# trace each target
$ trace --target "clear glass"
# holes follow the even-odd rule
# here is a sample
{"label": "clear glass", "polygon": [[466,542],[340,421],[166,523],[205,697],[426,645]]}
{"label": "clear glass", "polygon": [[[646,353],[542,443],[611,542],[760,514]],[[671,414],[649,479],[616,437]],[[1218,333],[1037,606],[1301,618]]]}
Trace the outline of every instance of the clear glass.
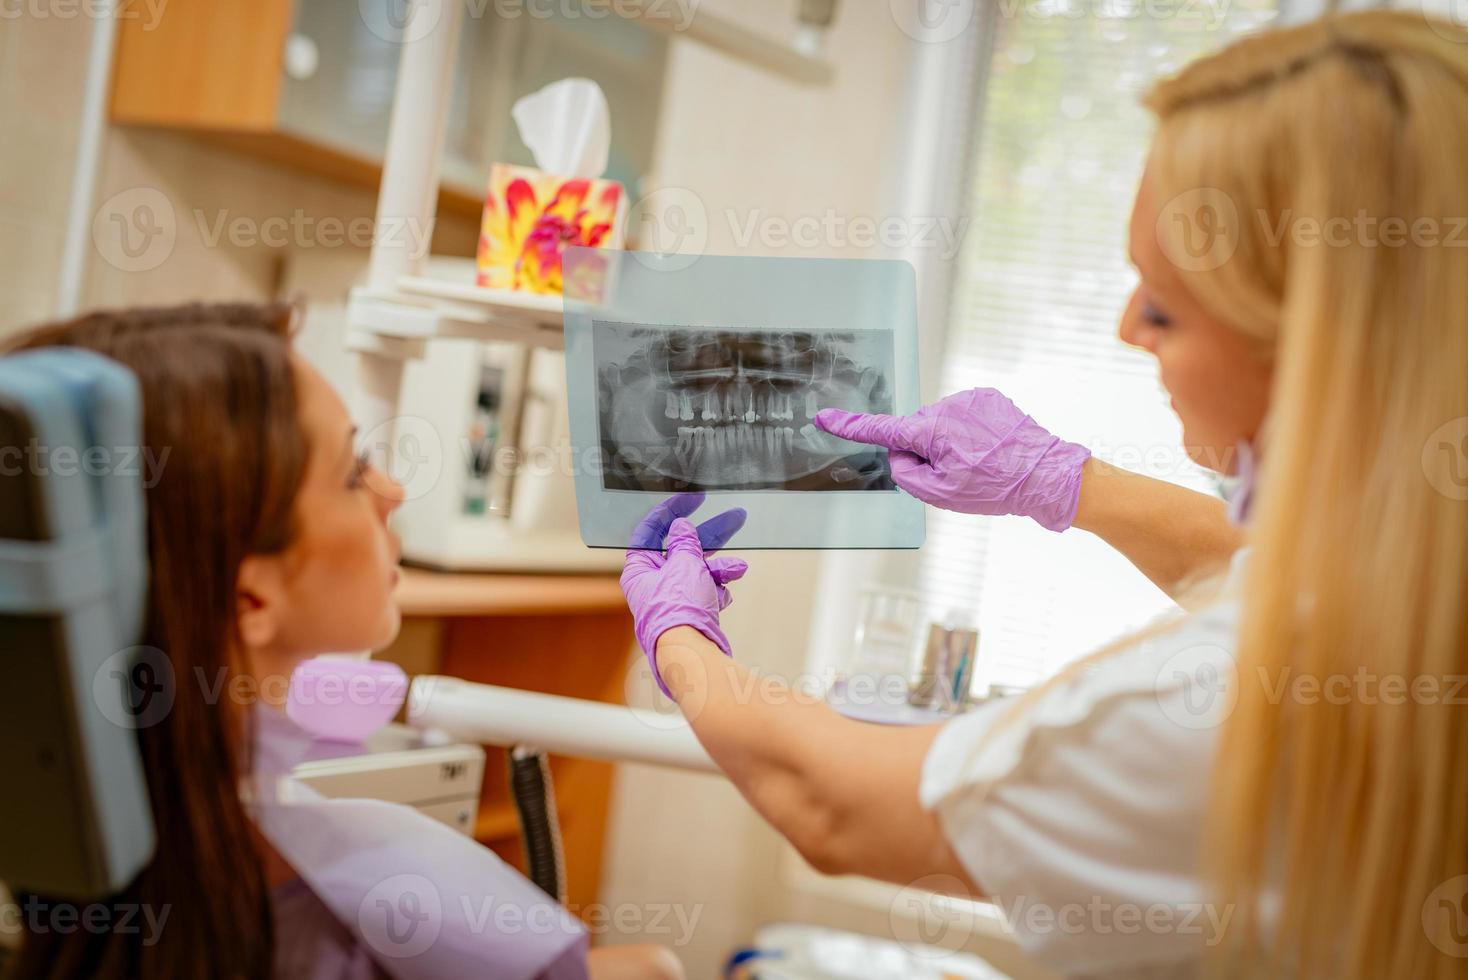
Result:
{"label": "clear glass", "polygon": [[915,278],[910,264],[890,261],[666,255],[576,248],[565,254],[567,374],[581,538],[591,547],[627,548],[638,523],[654,505],[673,494],[698,491],[708,496],[695,520],[736,508],[747,512],[747,522],[730,544],[737,549],[918,548],[924,540],[924,506],[894,486],[885,450],[832,437],[814,427],[812,418],[823,407],[886,413],[910,413],[918,404]]}
{"label": "clear glass", "polygon": [[852,654],[846,674],[850,676],[888,677],[899,676],[906,682],[913,676],[918,629],[922,614],[922,602],[919,593],[901,590],[872,588],[862,592],[861,606]]}

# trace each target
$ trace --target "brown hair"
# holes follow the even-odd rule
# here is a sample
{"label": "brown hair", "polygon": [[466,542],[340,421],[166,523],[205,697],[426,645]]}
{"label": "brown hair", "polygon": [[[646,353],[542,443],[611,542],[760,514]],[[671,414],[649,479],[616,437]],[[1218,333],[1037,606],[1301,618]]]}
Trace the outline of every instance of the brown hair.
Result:
{"label": "brown hair", "polygon": [[173,666],[175,697],[164,719],[137,731],[159,841],[153,859],[123,892],[110,899],[116,905],[148,906],[167,918],[157,938],[138,932],[27,933],[12,973],[22,977],[270,977],[274,943],[264,865],[238,792],[240,775],[249,771],[247,710],[216,695],[247,668],[240,660],[234,589],[242,560],[249,554],[277,552],[291,540],[293,503],[301,484],[308,448],[297,418],[297,399],[288,337],[294,309],[285,303],[202,305],[97,313],[35,329],[8,346],[10,351],[55,345],[88,348],[118,361],[138,376],[143,400],[143,450],[166,462],[147,494],[150,580],[144,644],[164,652]]}

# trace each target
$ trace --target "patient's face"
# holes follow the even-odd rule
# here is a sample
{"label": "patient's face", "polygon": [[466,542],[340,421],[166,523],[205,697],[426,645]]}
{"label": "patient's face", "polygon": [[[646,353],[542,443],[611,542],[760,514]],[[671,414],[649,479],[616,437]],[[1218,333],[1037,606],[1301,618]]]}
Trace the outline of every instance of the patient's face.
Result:
{"label": "patient's face", "polygon": [[255,673],[288,675],[301,660],[321,654],[379,649],[394,640],[401,620],[392,594],[398,578],[399,541],[388,525],[389,516],[402,501],[401,487],[358,455],[355,444],[356,430],[340,397],[319,373],[299,358],[295,359],[300,421],[310,452],[303,483],[294,506],[294,538],[279,555],[253,556],[242,570],[242,589],[260,595],[257,612],[241,630],[255,660]]}

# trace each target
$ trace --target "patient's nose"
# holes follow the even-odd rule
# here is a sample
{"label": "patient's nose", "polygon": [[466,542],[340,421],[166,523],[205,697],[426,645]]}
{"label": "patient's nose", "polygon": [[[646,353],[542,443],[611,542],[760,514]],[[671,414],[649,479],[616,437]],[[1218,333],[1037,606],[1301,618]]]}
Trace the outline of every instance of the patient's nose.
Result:
{"label": "patient's nose", "polygon": [[375,493],[379,508],[384,520],[401,505],[405,498],[404,487],[387,474],[376,467],[371,467],[366,476],[369,485]]}

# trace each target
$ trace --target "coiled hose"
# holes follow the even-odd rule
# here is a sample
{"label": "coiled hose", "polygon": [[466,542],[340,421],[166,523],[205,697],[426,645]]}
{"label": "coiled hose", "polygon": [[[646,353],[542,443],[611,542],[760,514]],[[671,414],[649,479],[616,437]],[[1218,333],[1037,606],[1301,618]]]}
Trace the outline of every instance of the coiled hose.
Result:
{"label": "coiled hose", "polygon": [[562,843],[548,758],[543,750],[524,745],[512,747],[507,754],[510,786],[520,822],[528,878],[559,903],[565,903],[566,893]]}

